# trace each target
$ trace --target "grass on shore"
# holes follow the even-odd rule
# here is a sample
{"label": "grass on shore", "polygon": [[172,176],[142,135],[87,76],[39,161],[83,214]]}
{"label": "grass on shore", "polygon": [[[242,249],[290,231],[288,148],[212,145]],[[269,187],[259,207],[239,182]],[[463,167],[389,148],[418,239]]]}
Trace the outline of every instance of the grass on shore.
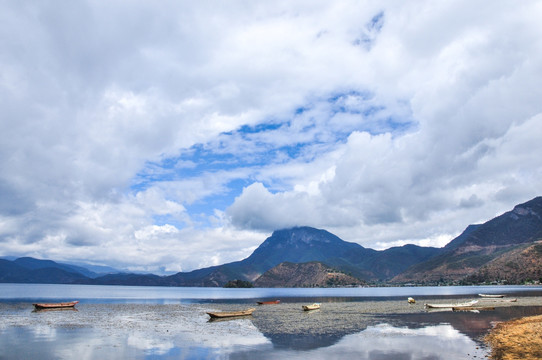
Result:
{"label": "grass on shore", "polygon": [[491,358],[495,360],[538,360],[542,359],[542,315],[537,315],[500,323],[485,337],[485,341],[491,346]]}

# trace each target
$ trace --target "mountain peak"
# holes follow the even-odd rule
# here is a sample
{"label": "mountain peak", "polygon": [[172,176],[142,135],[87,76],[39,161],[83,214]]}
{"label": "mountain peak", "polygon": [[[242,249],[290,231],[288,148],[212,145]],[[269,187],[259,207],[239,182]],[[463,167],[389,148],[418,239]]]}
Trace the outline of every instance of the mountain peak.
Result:
{"label": "mountain peak", "polygon": [[[339,259],[347,257],[362,257],[363,254],[369,251],[358,244],[345,241],[327,231],[305,226],[274,231],[272,235],[265,240],[248,258],[242,261],[243,264],[250,265],[261,274],[262,273],[282,262],[302,263],[312,261],[327,261],[331,258]],[[334,262],[328,265],[336,265]]]}
{"label": "mountain peak", "polygon": [[302,226],[300,227],[296,227],[274,231],[271,237],[267,239],[270,244],[299,245],[305,245],[328,244],[344,242],[343,240],[327,231],[306,226]]}
{"label": "mountain peak", "polygon": [[532,216],[536,217],[541,220],[542,206],[542,197],[537,197],[523,204],[516,205],[512,211],[511,210],[510,215],[514,220],[518,220],[521,217]]}

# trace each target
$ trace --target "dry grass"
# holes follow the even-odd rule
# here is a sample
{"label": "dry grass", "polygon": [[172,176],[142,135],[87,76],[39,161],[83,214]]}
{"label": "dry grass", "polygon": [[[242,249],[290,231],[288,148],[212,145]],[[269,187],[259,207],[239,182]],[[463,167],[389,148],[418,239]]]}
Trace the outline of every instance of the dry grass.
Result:
{"label": "dry grass", "polygon": [[538,360],[542,359],[542,315],[527,317],[507,322],[499,323],[485,339],[492,349],[491,358],[495,360]]}

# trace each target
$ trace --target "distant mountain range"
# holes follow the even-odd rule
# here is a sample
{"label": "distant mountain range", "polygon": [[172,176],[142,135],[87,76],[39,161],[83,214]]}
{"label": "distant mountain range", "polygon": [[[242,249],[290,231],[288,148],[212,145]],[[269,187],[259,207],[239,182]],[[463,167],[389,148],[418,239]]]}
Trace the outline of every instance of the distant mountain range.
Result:
{"label": "distant mountain range", "polygon": [[[520,253],[527,254],[538,253],[542,239],[542,197],[538,197],[530,201],[516,206],[513,209],[481,225],[471,225],[459,236],[446,245],[438,255],[433,258],[415,265],[395,277],[390,281],[402,283],[406,282],[423,283],[453,282],[474,280],[478,282],[508,280],[514,283],[518,283],[527,280],[540,280],[542,276],[541,257],[531,256],[533,263],[528,263],[526,256],[520,257],[514,255]],[[518,278],[519,268],[523,270],[523,275]]]}
{"label": "distant mountain range", "polygon": [[443,248],[436,248],[407,245],[379,251],[366,248],[358,244],[344,241],[327,231],[308,227],[299,227],[274,231],[247,259],[230,263],[167,276],[144,274],[112,273],[104,274],[105,268],[88,268],[84,266],[30,258],[0,259],[0,282],[29,283],[53,283],[170,286],[222,286],[229,281],[237,279],[254,282],[256,286],[325,286],[373,283],[407,283],[426,284],[449,283],[480,283],[490,281],[520,283],[526,280],[541,280],[542,274],[542,196],[520,205],[512,210],[483,224],[468,226],[465,231]]}

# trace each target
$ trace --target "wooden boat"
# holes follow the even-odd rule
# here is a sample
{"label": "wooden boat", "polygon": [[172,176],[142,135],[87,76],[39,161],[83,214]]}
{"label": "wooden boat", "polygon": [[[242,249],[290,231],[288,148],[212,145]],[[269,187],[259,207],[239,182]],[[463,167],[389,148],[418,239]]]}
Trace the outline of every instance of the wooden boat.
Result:
{"label": "wooden boat", "polygon": [[471,307],[477,303],[479,302],[477,300],[473,300],[468,302],[463,303],[451,304],[429,304],[427,303],[423,305],[427,308],[441,308],[439,309],[446,308],[460,308]]}
{"label": "wooden boat", "polygon": [[314,303],[310,305],[303,305],[302,307],[304,311],[308,311],[313,310],[320,309],[320,303]]}
{"label": "wooden boat", "polygon": [[488,298],[501,298],[505,297],[505,295],[497,294],[477,294],[481,297]]}
{"label": "wooden boat", "polygon": [[250,309],[238,311],[231,311],[211,312],[207,312],[207,313],[210,317],[214,319],[217,318],[229,318],[234,317],[247,316],[252,315],[252,314],[255,309],[256,308],[250,308]]}
{"label": "wooden boat", "polygon": [[501,302],[517,302],[517,298],[512,298],[514,299],[503,299],[499,301]]}
{"label": "wooden boat", "polygon": [[58,308],[35,308],[35,309],[31,311],[37,313],[54,312],[78,312],[78,309],[74,307],[62,307]]}
{"label": "wooden boat", "polygon": [[280,300],[276,300],[272,301],[258,301],[257,303],[260,305],[264,305],[279,304],[280,302]]}
{"label": "wooden boat", "polygon": [[488,299],[483,299],[483,303],[502,303],[517,302],[517,298],[506,299],[498,298],[486,298]]}
{"label": "wooden boat", "polygon": [[495,307],[479,307],[472,306],[468,307],[454,307],[453,306],[452,311],[456,312],[457,311],[478,311],[483,310],[481,311],[495,310]]}
{"label": "wooden boat", "polygon": [[414,298],[410,297],[408,297],[408,299],[407,299],[409,304],[414,304],[416,302]]}
{"label": "wooden boat", "polygon": [[37,309],[45,309],[64,308],[72,308],[80,301],[72,301],[72,302],[52,303],[34,303],[33,306]]}

